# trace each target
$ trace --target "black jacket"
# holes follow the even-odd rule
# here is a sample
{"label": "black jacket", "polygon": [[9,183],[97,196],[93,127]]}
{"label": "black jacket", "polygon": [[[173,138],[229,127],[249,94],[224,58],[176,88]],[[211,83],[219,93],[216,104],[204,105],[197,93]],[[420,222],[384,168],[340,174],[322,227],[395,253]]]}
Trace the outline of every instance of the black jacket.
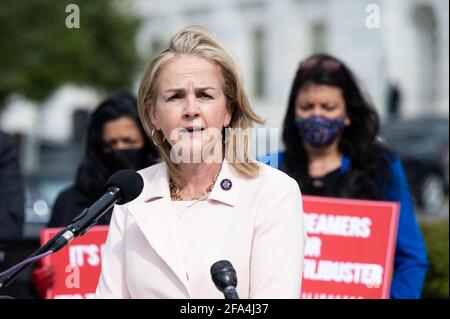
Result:
{"label": "black jacket", "polygon": [[[71,186],[60,193],[55,202],[52,211],[52,215],[47,227],[61,227],[69,225],[73,218],[80,214],[83,209],[92,205],[101,195],[95,196],[89,196],[74,186]],[[99,221],[98,225],[108,225],[111,219],[112,207],[109,212],[104,215]]]}
{"label": "black jacket", "polygon": [[18,159],[14,143],[11,137],[5,133],[0,131],[0,242],[9,242],[21,239],[22,235],[25,218],[24,203],[24,191],[23,182]]}

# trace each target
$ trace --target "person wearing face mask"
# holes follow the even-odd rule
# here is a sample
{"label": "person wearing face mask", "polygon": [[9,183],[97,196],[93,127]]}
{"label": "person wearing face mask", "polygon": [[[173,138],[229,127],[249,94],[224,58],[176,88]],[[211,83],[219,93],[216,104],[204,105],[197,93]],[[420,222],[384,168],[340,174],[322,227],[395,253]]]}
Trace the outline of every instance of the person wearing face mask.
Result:
{"label": "person wearing face mask", "polygon": [[287,112],[284,120],[282,137],[285,145],[285,153],[279,153],[279,168],[297,181],[303,194],[346,198],[393,201],[401,202],[394,267],[390,298],[419,298],[427,269],[427,258],[425,244],[415,216],[414,210],[403,169],[398,157],[377,140],[379,128],[379,118],[374,108],[359,87],[350,69],[341,61],[334,57],[324,54],[315,54],[302,62],[297,70],[290,94]]}
{"label": "person wearing face mask", "polygon": [[[52,216],[46,227],[61,227],[66,226],[85,208],[93,204],[102,194],[104,184],[111,175],[122,169],[130,169],[139,170],[155,163],[158,157],[158,151],[147,137],[139,119],[136,97],[132,94],[127,92],[117,92],[109,97],[100,104],[91,115],[88,127],[85,154],[81,164],[77,171],[74,184],[60,193],[57,198],[52,209]],[[47,289],[52,285],[54,276],[52,268],[40,266],[33,271],[32,278],[35,289],[39,296],[43,297]],[[111,218],[112,209],[99,220],[99,225],[108,225]]]}
{"label": "person wearing face mask", "polygon": [[[69,224],[71,220],[85,208],[94,203],[102,194],[104,184],[111,175],[122,169],[130,169],[139,170],[155,163],[158,156],[157,150],[146,136],[138,115],[136,98],[132,94],[125,92],[118,92],[103,101],[91,115],[88,127],[85,156],[77,172],[74,185],[63,191],[57,198],[54,204],[51,218],[47,227],[61,227]],[[111,213],[107,213],[100,220],[100,224],[107,225],[111,217]]]}

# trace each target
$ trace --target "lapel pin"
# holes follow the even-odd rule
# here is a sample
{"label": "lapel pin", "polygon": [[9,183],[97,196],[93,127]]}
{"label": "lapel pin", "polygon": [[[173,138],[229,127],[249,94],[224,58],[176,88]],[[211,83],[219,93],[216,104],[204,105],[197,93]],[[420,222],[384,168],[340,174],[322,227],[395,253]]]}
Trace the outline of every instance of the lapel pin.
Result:
{"label": "lapel pin", "polygon": [[226,191],[230,190],[232,186],[232,183],[230,179],[223,179],[220,183],[221,188]]}

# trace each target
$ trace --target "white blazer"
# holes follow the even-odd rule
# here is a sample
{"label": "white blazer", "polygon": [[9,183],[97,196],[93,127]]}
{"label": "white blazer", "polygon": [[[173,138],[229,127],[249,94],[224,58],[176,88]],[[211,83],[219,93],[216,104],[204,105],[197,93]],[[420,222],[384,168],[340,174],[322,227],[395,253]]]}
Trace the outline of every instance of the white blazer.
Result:
{"label": "white blazer", "polygon": [[[122,206],[115,206],[102,258],[102,270],[96,293],[97,298],[224,298],[211,279],[210,266],[218,260],[229,260],[238,274],[237,292],[241,298],[300,298],[304,251],[305,233],[301,195],[297,182],[280,171],[261,163],[261,175],[251,179],[242,178],[233,171],[230,164],[224,161],[216,183],[207,200],[198,202],[181,219],[173,211],[169,188],[168,172],[165,163],[160,163],[139,171],[144,180],[144,189],[138,198]],[[177,226],[181,222],[188,232],[182,236]],[[226,179],[232,182],[229,190],[224,183]]]}

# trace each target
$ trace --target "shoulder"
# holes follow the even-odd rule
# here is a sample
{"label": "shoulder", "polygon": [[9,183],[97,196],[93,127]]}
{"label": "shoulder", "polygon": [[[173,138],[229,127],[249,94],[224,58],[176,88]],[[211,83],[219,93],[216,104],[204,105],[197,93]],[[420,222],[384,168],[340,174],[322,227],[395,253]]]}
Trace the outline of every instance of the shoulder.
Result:
{"label": "shoulder", "polygon": [[56,201],[64,201],[78,197],[80,193],[73,184],[70,186],[62,190],[58,195]]}
{"label": "shoulder", "polygon": [[390,154],[388,165],[389,170],[388,171],[388,184],[395,185],[400,185],[407,184],[406,176],[403,167],[401,160],[398,156],[394,154]]}
{"label": "shoulder", "polygon": [[282,168],[285,160],[285,153],[286,152],[282,151],[281,152],[277,152],[269,153],[265,155],[257,157],[257,161],[265,164],[275,168]]}
{"label": "shoulder", "polygon": [[378,168],[387,170],[389,176],[390,175],[396,175],[401,174],[403,170],[401,160],[399,156],[394,152],[393,151],[382,146],[380,146],[376,149],[377,159]]}
{"label": "shoulder", "polygon": [[373,151],[378,161],[379,165],[386,165],[390,166],[396,162],[397,161],[399,161],[399,158],[394,151],[393,151],[385,145],[377,142],[374,145]]}
{"label": "shoulder", "polygon": [[254,203],[256,208],[257,224],[264,223],[277,220],[288,216],[292,223],[296,223],[302,209],[302,195],[298,183],[292,178],[283,172],[265,164],[260,164],[260,175],[249,183],[255,183],[246,188],[246,199],[253,204]]}
{"label": "shoulder", "polygon": [[71,185],[60,192],[57,197],[52,207],[52,212],[50,220],[47,225],[47,227],[60,227],[68,224],[81,210],[87,206],[87,202],[85,198],[80,202],[80,193],[76,189],[74,185]]}
{"label": "shoulder", "polygon": [[62,210],[74,210],[76,211],[86,207],[91,204],[91,199],[84,193],[79,190],[75,185],[71,185],[60,192],[54,202],[53,209],[54,213],[56,211],[58,212]]}
{"label": "shoulder", "polygon": [[[376,143],[372,151],[375,159],[374,163],[374,167],[380,172],[387,171],[390,175],[401,167],[401,161],[397,154],[383,145],[378,144]],[[343,161],[342,165],[341,170],[346,171],[352,169],[352,165],[355,159],[345,154],[343,156]]]}
{"label": "shoulder", "polygon": [[298,183],[292,178],[284,172],[280,170],[263,163],[259,163],[260,168],[260,172],[258,178],[257,176],[257,181],[265,187],[272,190],[275,189],[280,192],[283,189],[294,188],[298,188]]}
{"label": "shoulder", "polygon": [[149,200],[151,198],[159,196],[163,196],[167,195],[168,191],[168,171],[166,163],[161,162],[138,171],[138,174],[142,175],[143,181],[143,188],[141,194],[135,199],[122,206],[130,207],[134,205],[134,203],[138,203]]}
{"label": "shoulder", "polygon": [[166,169],[166,165],[164,162],[160,162],[160,163],[155,164],[140,170],[138,172],[144,179],[145,180],[151,180],[152,176],[153,177],[162,171],[165,171]]}
{"label": "shoulder", "polygon": [[154,184],[162,177],[167,178],[167,172],[168,172],[166,163],[164,162],[160,162],[158,163],[137,171],[142,177],[144,181],[144,189],[146,189],[150,184]]}
{"label": "shoulder", "polygon": [[389,166],[392,169],[390,170],[395,170],[393,171],[400,169],[402,165],[400,157],[398,155],[391,153],[390,153],[388,158]]}

